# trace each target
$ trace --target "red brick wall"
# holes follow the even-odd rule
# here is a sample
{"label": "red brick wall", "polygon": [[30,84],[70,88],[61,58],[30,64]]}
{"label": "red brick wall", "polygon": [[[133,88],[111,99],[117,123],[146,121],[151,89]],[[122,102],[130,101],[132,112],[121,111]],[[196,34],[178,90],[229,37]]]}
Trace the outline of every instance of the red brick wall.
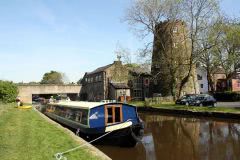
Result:
{"label": "red brick wall", "polygon": [[240,91],[240,79],[232,79],[232,91]]}

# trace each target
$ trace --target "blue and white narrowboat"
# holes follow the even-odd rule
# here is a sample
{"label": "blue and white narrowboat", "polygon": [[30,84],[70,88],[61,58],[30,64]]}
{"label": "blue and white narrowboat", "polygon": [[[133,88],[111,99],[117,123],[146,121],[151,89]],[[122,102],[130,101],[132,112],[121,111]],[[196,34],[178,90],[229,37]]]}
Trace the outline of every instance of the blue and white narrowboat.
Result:
{"label": "blue and white narrowboat", "polygon": [[89,141],[97,138],[107,133],[109,133],[104,137],[96,141],[95,143],[101,143],[113,145],[128,146],[135,146],[137,142],[141,139],[143,132],[143,123],[139,117],[137,111],[136,107],[132,105],[121,103],[115,103],[93,102],[81,102],[73,101],[67,102],[62,101],[55,103],[48,103],[45,114],[49,117],[58,122],[68,127],[77,131],[80,135],[82,137]]}

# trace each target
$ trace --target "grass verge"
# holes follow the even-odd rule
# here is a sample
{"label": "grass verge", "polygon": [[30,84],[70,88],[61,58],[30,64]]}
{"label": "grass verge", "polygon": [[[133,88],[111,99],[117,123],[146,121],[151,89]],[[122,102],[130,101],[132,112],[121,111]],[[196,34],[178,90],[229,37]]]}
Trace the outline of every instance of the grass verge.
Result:
{"label": "grass verge", "polygon": [[184,110],[196,112],[213,112],[230,113],[236,113],[240,114],[240,108],[222,107],[205,107],[193,106],[177,105],[173,103],[175,102],[169,103],[170,102],[160,104],[146,105],[144,101],[134,101],[129,103],[138,107],[150,107],[166,109],[179,110]]}
{"label": "grass verge", "polygon": [[[48,122],[38,115],[38,113],[32,110],[22,110],[15,108],[15,104],[0,104],[0,160],[20,160],[18,159],[26,160],[54,160],[55,158],[53,155],[58,152],[62,152],[75,147],[80,145],[63,131]],[[85,148],[81,148],[66,155],[69,160],[87,160],[98,160],[102,158],[91,154],[89,150]]]}

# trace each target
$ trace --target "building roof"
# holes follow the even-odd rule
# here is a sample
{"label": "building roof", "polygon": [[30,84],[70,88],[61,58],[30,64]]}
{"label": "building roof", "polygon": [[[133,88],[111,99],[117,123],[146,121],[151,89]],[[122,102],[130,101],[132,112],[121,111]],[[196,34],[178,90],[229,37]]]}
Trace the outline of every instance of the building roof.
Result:
{"label": "building roof", "polygon": [[130,87],[125,83],[111,83],[112,86],[116,89],[129,89]]}
{"label": "building roof", "polygon": [[61,101],[57,102],[53,102],[48,104],[59,106],[62,106],[74,108],[80,108],[89,109],[100,106],[101,105],[107,104],[104,102],[92,102],[76,101]]}
{"label": "building roof", "polygon": [[113,65],[114,64],[108,64],[110,65],[103,66],[98,68],[91,72],[86,72],[86,75],[89,75],[101,72],[105,71],[105,70]]}
{"label": "building roof", "polygon": [[225,70],[224,69],[220,67],[216,67],[213,71],[214,74],[225,74]]}
{"label": "building roof", "polygon": [[150,70],[146,68],[138,67],[131,67],[129,70],[133,73],[134,73],[138,75],[149,75],[150,76],[151,74]]}

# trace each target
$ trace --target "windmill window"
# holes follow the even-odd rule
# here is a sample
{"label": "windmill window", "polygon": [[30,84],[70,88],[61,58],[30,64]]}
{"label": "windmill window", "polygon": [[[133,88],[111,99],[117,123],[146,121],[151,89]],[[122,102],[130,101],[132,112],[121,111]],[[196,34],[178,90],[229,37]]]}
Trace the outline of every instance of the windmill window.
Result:
{"label": "windmill window", "polygon": [[201,77],[198,73],[197,78],[198,80],[202,80],[202,75]]}
{"label": "windmill window", "polygon": [[178,48],[177,45],[176,41],[175,43],[174,41],[173,46],[174,48]]}
{"label": "windmill window", "polygon": [[178,28],[176,27],[173,28],[173,33],[177,33],[178,32]]}

